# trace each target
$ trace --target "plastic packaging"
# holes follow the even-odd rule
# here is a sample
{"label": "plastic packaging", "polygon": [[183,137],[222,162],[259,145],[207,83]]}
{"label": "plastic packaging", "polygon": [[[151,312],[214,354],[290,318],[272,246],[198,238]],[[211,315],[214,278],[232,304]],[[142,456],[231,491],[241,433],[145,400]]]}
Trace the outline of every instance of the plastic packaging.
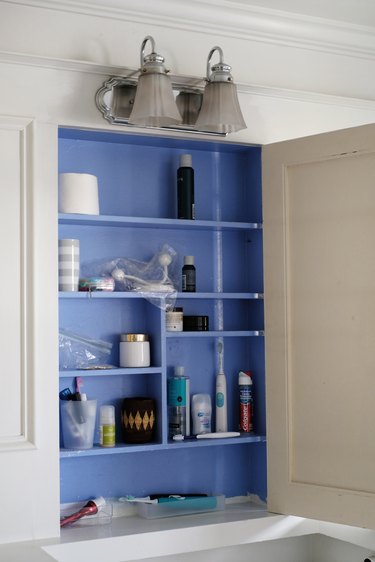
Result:
{"label": "plastic packaging", "polygon": [[115,447],[115,409],[113,405],[103,405],[100,409],[100,445],[103,447]]}
{"label": "plastic packaging", "polygon": [[91,277],[87,278],[79,278],[79,291],[85,292],[98,291],[110,292],[114,291],[115,287],[115,280],[111,277]]}
{"label": "plastic packaging", "polygon": [[151,519],[199,513],[214,511],[220,511],[225,509],[225,495],[220,495],[218,496],[188,497],[181,499],[177,499],[174,501],[170,501],[158,503],[137,503],[137,511],[138,515],[144,518]]}
{"label": "plastic packaging", "polygon": [[67,330],[61,329],[59,335],[59,364],[61,370],[68,369],[92,369],[111,368],[112,366],[108,364],[108,359],[110,355],[112,347],[111,343],[101,340],[94,340]]}
{"label": "plastic packaging", "polygon": [[182,292],[196,292],[196,269],[194,265],[194,256],[184,256],[184,264],[182,270]]}
{"label": "plastic packaging", "polygon": [[218,360],[219,366],[218,373],[216,377],[216,410],[215,429],[217,433],[226,432],[228,431],[227,416],[227,388],[226,377],[224,373],[223,366],[223,344],[219,341],[218,348]]}
{"label": "plastic packaging", "polygon": [[169,438],[173,438],[176,435],[190,436],[190,379],[184,375],[184,366],[176,366],[175,369],[174,376],[168,379],[168,416]]}
{"label": "plastic packaging", "polygon": [[167,244],[164,244],[159,252],[156,253],[149,262],[144,262],[129,258],[118,257],[105,262],[85,264],[82,268],[82,276],[86,277],[101,276],[111,276],[115,281],[115,291],[133,291],[139,293],[146,299],[159,308],[166,310],[174,307],[177,295],[178,273],[176,269],[177,263],[175,250]]}
{"label": "plastic packaging", "polygon": [[239,389],[239,428],[240,432],[250,433],[253,429],[253,412],[252,373],[249,371],[240,371],[238,379]]}
{"label": "plastic packaging", "polygon": [[196,394],[192,396],[191,405],[191,412],[193,424],[193,434],[196,435],[204,433],[211,433],[211,417],[212,413],[211,398],[209,394]]}
{"label": "plastic packaging", "polygon": [[190,154],[183,154],[180,158],[180,166],[177,171],[177,217],[180,219],[188,219],[192,220],[195,219],[194,187],[194,170],[192,167],[192,158]]}

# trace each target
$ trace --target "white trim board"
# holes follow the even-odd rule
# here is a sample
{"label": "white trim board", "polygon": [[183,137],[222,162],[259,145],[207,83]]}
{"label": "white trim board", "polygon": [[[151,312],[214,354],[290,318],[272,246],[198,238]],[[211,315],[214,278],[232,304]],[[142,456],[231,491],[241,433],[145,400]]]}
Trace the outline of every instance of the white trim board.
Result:
{"label": "white trim board", "polygon": [[[375,111],[375,100],[338,96],[313,92],[251,84],[237,83],[238,92],[244,95],[272,98],[293,101],[343,107],[362,110]],[[19,53],[0,51],[0,63],[16,65],[31,66],[42,68],[92,74],[95,74],[103,77],[103,82],[111,76],[125,76],[131,73],[134,74],[137,70],[126,67],[110,66],[90,62],[74,60],[53,58]],[[182,83],[194,82],[197,83],[203,82],[200,77],[192,77],[180,75],[171,75],[172,80]]]}
{"label": "white trim board", "polygon": [[72,0],[2,0],[6,3],[88,15],[137,23],[157,25],[163,27],[205,33],[213,33],[219,36],[237,38],[250,41],[257,41],[329,53],[341,56],[375,60],[375,38],[374,27],[321,18],[278,10],[268,9],[226,0],[178,0],[159,0],[151,3],[147,0],[89,0],[76,1]]}

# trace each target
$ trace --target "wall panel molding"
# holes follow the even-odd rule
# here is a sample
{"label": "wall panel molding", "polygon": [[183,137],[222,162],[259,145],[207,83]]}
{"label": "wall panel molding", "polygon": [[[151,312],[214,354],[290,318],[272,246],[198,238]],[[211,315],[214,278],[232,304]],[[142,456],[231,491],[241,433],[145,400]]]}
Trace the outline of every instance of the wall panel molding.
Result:
{"label": "wall panel molding", "polygon": [[144,24],[159,25],[164,28],[170,28],[202,33],[210,33],[225,37],[237,38],[250,41],[257,41],[334,54],[341,56],[375,60],[375,35],[373,27],[349,23],[299,14],[247,5],[242,2],[233,2],[226,0],[199,1],[189,0],[159,0],[151,3],[147,0],[93,0],[89,1],[57,0],[6,0],[7,3],[67,12]]}
{"label": "wall panel molding", "polygon": [[0,137],[2,160],[0,173],[2,206],[1,213],[1,256],[7,271],[2,283],[2,312],[0,326],[2,356],[4,360],[2,379],[4,391],[0,396],[0,452],[16,449],[26,449],[35,448],[35,434],[33,421],[34,413],[34,374],[32,357],[33,319],[32,294],[32,238],[30,229],[32,220],[32,203],[31,198],[32,186],[29,181],[33,155],[32,136],[32,123],[31,119],[0,117]]}
{"label": "wall panel molding", "polygon": [[[335,106],[370,111],[375,111],[375,100],[332,95],[315,92],[251,84],[241,83],[237,82],[237,88],[239,93],[245,95],[301,102]],[[133,68],[105,65],[89,62],[54,58],[10,52],[0,51],[0,63],[15,65],[20,65],[30,67],[36,67],[53,70],[75,72],[100,76],[103,82],[111,76],[124,76],[137,71]],[[201,82],[201,78],[179,75],[170,74],[172,79],[181,83],[192,81]],[[98,89],[101,84],[98,80]]]}

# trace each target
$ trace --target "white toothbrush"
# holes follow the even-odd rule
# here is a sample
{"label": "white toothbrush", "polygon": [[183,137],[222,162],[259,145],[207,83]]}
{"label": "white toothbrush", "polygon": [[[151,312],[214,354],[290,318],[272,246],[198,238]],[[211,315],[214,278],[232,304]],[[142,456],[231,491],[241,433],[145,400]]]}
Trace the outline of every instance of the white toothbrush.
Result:
{"label": "white toothbrush", "polygon": [[219,366],[218,373],[216,377],[216,393],[215,397],[216,407],[216,419],[215,424],[216,433],[228,432],[227,415],[227,392],[226,377],[224,373],[223,362],[223,346],[222,342],[218,342],[218,360]]}

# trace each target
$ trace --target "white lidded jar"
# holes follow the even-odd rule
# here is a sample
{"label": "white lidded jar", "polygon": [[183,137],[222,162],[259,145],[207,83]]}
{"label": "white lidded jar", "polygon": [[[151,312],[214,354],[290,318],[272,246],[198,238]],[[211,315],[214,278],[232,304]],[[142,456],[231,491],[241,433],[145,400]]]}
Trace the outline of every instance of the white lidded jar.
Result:
{"label": "white lidded jar", "polygon": [[150,367],[150,346],[149,337],[147,334],[133,333],[127,333],[125,334],[121,334],[120,349],[120,367],[130,368],[131,367]]}

